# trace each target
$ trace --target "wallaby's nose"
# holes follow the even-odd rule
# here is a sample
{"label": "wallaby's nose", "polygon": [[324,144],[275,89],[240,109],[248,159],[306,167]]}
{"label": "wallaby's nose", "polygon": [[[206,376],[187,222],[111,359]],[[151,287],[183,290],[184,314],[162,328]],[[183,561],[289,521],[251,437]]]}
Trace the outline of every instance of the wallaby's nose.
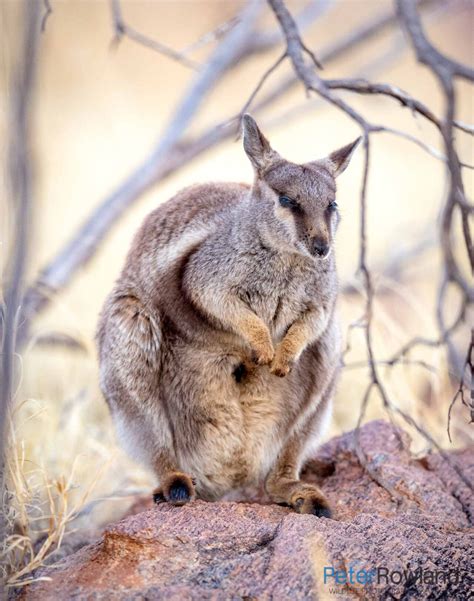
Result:
{"label": "wallaby's nose", "polygon": [[316,238],[313,242],[313,254],[323,258],[324,257],[328,255],[329,251],[329,245],[323,240]]}

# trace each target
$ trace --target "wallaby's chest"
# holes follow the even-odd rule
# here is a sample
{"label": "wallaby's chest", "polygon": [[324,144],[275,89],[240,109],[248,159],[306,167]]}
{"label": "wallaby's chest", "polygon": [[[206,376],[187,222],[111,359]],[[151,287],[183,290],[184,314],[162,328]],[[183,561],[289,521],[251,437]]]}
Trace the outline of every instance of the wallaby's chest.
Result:
{"label": "wallaby's chest", "polygon": [[273,269],[259,269],[260,266],[256,266],[255,270],[241,285],[241,296],[249,306],[266,324],[275,338],[280,338],[285,332],[290,324],[294,322],[307,308],[316,287],[316,277],[310,270],[297,266],[293,267],[277,266]]}

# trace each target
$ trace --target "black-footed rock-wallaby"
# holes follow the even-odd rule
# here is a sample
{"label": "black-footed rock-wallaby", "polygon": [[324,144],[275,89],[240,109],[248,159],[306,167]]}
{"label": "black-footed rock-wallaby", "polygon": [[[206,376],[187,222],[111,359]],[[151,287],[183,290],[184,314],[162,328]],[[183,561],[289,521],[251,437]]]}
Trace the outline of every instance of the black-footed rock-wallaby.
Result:
{"label": "black-footed rock-wallaby", "polygon": [[197,497],[213,501],[231,490],[263,482],[272,501],[288,504],[299,512],[329,517],[331,511],[322,492],[314,485],[302,482],[298,477],[304,461],[311,455],[330,416],[332,398],[340,362],[340,341],[335,309],[338,286],[333,244],[338,221],[335,178],[346,168],[359,140],[331,153],[327,158],[303,164],[290,163],[273,150],[253,119],[248,114],[243,117],[243,146],[255,170],[254,184],[210,183],[188,187],[152,212],[138,231],[121,274],[102,311],[98,331],[101,385],[120,437],[130,453],[153,468],[159,481],[154,500],[182,504]]}

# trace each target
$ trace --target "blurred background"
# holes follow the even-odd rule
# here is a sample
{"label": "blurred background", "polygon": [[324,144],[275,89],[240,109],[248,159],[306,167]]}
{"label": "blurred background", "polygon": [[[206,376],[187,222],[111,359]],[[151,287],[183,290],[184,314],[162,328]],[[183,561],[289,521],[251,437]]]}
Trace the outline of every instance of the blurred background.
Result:
{"label": "blurred background", "polygon": [[[42,269],[53,259],[100,203],[149,155],[207,59],[236,26],[244,3],[236,1],[122,1],[122,19],[137,32],[183,53],[197,65],[197,71],[125,35],[117,40],[109,1],[50,0],[52,9],[39,42],[37,80],[32,108],[34,188],[26,283],[33,283]],[[19,374],[11,433],[11,491],[16,500],[13,517],[20,522],[23,535],[39,539],[52,530],[43,520],[52,515],[57,538],[67,529],[93,528],[120,515],[138,493],[150,491],[154,479],[118,448],[106,405],[100,393],[94,336],[99,310],[119,273],[133,235],[146,214],[186,185],[213,180],[251,182],[253,172],[235,132],[139,196],[128,208],[64,290],[50,296],[47,307],[32,320],[28,339],[17,358]],[[440,253],[437,241],[438,215],[447,191],[445,164],[412,142],[389,133],[373,134],[368,197],[368,258],[376,286],[374,340],[377,359],[386,360],[414,335],[437,338],[436,292],[440,279]],[[308,99],[301,84],[296,84],[261,111],[251,109],[293,71],[286,61],[266,82],[250,109],[275,148],[285,157],[296,162],[319,158],[359,136],[358,127],[344,114],[313,97]],[[324,61],[324,77],[360,77],[391,83],[427,104],[436,115],[443,114],[442,96],[430,71],[418,64],[396,20],[333,60]],[[390,399],[424,426],[441,445],[449,446],[446,430],[447,411],[457,385],[445,349],[419,347],[408,356],[428,364],[379,365]],[[274,16],[264,3],[257,18],[257,31],[274,33],[275,41],[265,50],[240,59],[208,92],[185,134],[191,138],[239,113],[263,74],[285,49]],[[342,219],[337,239],[337,257],[342,291],[339,307],[346,339],[349,326],[364,314],[364,292],[358,277],[360,212],[359,199],[364,155],[360,150],[338,182],[338,198]],[[286,3],[294,15],[303,14],[302,36],[319,57],[357,30],[395,9],[385,0],[336,0],[316,3],[293,1]],[[448,2],[425,2],[420,12],[430,38],[440,50],[466,64],[472,63],[474,11],[472,2],[452,0]],[[368,378],[363,331],[353,327],[346,363],[337,392],[334,417],[327,438],[355,427]],[[371,122],[402,130],[443,153],[442,143],[436,127],[390,98],[345,93],[340,94]],[[0,150],[3,165],[6,161],[11,77],[16,63],[22,22],[21,2],[2,0],[0,4],[2,59],[1,65]],[[472,435],[468,411],[458,403],[452,411],[452,445],[465,446]],[[5,178],[3,173],[0,226],[2,262],[12,241]],[[466,123],[474,122],[472,89],[458,81],[457,118]],[[474,162],[472,136],[457,131],[455,140],[461,160]],[[366,419],[387,416],[375,392],[369,402]],[[464,358],[470,332],[466,323],[453,339]],[[416,454],[427,451],[426,440],[412,432]],[[467,194],[472,196],[473,172],[462,170]],[[446,322],[451,323],[459,300],[453,295],[446,314]]]}

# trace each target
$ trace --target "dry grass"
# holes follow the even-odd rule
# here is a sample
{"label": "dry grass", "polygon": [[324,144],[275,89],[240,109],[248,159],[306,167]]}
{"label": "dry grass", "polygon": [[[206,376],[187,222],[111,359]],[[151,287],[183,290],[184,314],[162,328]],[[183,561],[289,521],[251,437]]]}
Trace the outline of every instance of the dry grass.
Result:
{"label": "dry grass", "polygon": [[[30,429],[41,429],[43,424],[48,424],[48,430],[43,429],[43,436],[52,435],[52,425],[56,420],[49,415],[45,406],[31,400],[24,402],[16,408],[14,417],[9,422],[9,434],[7,450],[6,483],[1,508],[6,518],[7,534],[0,551],[1,577],[7,588],[18,588],[32,582],[35,570],[55,558],[65,538],[81,529],[94,530],[105,521],[122,514],[130,499],[145,491],[146,477],[139,469],[134,480],[135,487],[131,488],[128,477],[118,478],[116,465],[120,464],[120,452],[111,444],[107,445],[107,454],[103,448],[103,435],[110,436],[110,423],[100,432],[96,430],[87,434],[81,427],[82,418],[70,414],[67,423],[59,417],[55,439],[59,445],[62,433],[83,438],[83,451],[77,454],[73,442],[56,448],[56,459],[49,458],[45,451],[49,441],[29,434]],[[41,465],[30,459],[37,454],[41,459]],[[110,487],[118,484],[122,486],[114,492]],[[43,450],[30,447],[32,442]],[[109,507],[112,500],[117,507]]]}
{"label": "dry grass", "polygon": [[[36,569],[56,558],[65,538],[81,530],[93,531],[103,523],[120,516],[135,496],[147,490],[151,484],[145,472],[131,466],[129,461],[114,444],[112,428],[105,403],[99,403],[96,394],[84,387],[76,389],[77,376],[84,378],[89,364],[85,356],[52,352],[46,349],[43,355],[41,372],[49,379],[48,361],[61,366],[64,379],[57,381],[48,398],[28,398],[17,404],[9,424],[9,434],[7,450],[6,485],[1,509],[6,517],[7,533],[0,552],[2,577],[7,588],[17,588],[29,583]],[[23,380],[17,396],[21,394],[26,384]],[[41,384],[42,378],[37,376],[37,383]]]}
{"label": "dry grass", "polygon": [[[18,442],[14,423],[10,418],[9,423],[9,444],[7,448],[8,458],[5,489],[2,505],[7,525],[7,536],[3,542],[0,555],[2,562],[2,578],[7,588],[21,587],[36,579],[30,576],[37,568],[41,567],[51,554],[60,547],[67,528],[87,501],[93,489],[93,482],[78,499],[73,500],[75,489],[75,473],[76,461],[72,464],[68,478],[64,476],[52,480],[43,466],[39,467],[31,466],[26,458],[24,442]],[[36,419],[34,414],[31,419]]]}

